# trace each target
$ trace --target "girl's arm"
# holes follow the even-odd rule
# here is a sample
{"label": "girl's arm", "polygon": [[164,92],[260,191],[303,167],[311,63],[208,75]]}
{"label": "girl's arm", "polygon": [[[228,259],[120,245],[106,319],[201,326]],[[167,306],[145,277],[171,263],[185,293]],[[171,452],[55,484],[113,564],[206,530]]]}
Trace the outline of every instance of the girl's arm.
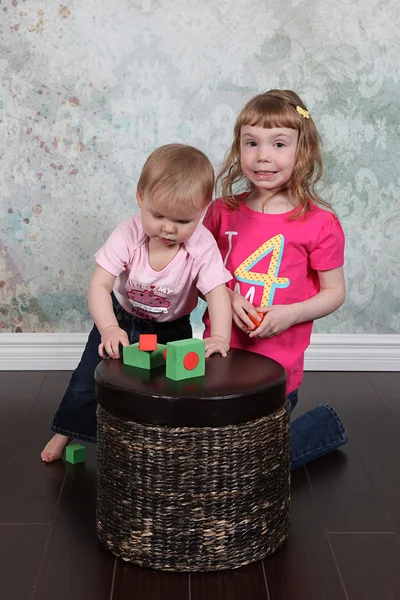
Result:
{"label": "girl's arm", "polygon": [[294,324],[300,323],[313,320],[324,317],[338,309],[344,302],[346,293],[343,267],[326,271],[318,271],[320,286],[320,292],[313,297],[305,301],[292,304],[295,312],[295,319]]}
{"label": "girl's arm", "polygon": [[249,334],[250,337],[259,337],[263,338],[278,335],[293,325],[323,317],[335,311],[343,304],[345,297],[345,286],[343,268],[342,267],[326,271],[319,271],[320,291],[313,297],[304,301],[287,305],[273,305],[269,307],[261,307],[256,310],[265,314],[260,326]]}
{"label": "girl's arm", "polygon": [[125,331],[119,327],[118,323],[113,310],[111,294],[116,277],[98,265],[96,265],[89,285],[88,298],[89,309],[92,317],[101,335],[101,343],[98,349],[100,357],[105,358],[107,353],[111,358],[118,359],[120,356],[119,349],[119,345],[125,346],[129,345],[128,337]]}
{"label": "girl's arm", "polygon": [[211,337],[205,338],[206,348],[206,358],[215,353],[219,353],[225,358],[229,350],[232,324],[232,313],[230,300],[227,287],[223,284],[218,286],[205,295],[205,300],[207,301],[211,328]]}

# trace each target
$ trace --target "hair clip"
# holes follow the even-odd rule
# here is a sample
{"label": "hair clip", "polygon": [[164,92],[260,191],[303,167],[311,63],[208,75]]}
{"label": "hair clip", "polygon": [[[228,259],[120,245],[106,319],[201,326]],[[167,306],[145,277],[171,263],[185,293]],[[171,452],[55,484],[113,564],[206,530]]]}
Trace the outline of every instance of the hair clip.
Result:
{"label": "hair clip", "polygon": [[299,114],[305,118],[308,119],[310,118],[310,115],[308,111],[299,106],[296,106],[296,109]]}

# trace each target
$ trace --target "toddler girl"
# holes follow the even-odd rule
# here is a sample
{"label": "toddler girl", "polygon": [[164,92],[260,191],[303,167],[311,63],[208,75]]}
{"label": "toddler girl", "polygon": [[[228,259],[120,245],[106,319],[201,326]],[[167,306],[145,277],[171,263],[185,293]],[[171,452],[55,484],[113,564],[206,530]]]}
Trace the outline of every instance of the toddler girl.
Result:
{"label": "toddler girl", "polygon": [[210,323],[209,335],[205,339],[207,357],[217,352],[225,357],[229,349],[232,317],[229,297],[225,283],[232,278],[224,266],[214,238],[199,221],[212,198],[214,183],[214,171],[207,157],[197,149],[186,145],[172,144],[161,147],[152,153],[145,163],[137,186],[137,201],[141,211],[118,226],[95,256],[97,264],[90,282],[88,296],[89,308],[95,324],[90,334],[80,363],[74,372],[60,405],[52,421],[51,428],[55,434],[41,453],[42,461],[49,462],[59,459],[71,439],[95,442],[97,429],[94,372],[98,363],[107,355],[114,359],[120,358],[120,347],[137,342],[141,333],[156,333],[160,344],[192,337],[189,315],[196,305],[200,293],[208,304]]}

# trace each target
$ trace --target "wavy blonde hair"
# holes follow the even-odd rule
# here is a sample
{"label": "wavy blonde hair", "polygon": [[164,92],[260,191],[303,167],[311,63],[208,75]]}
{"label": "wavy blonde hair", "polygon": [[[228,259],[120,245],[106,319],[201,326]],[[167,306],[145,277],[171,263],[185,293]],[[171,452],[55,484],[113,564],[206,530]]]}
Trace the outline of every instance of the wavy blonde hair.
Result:
{"label": "wavy blonde hair", "polygon": [[[310,209],[310,200],[328,209],[333,210],[330,204],[322,199],[315,190],[315,186],[321,177],[323,172],[321,153],[321,140],[312,117],[306,118],[297,111],[297,106],[307,112],[306,106],[297,94],[290,90],[280,90],[274,89],[256,96],[249,101],[239,113],[234,128],[234,139],[231,147],[226,156],[216,180],[216,191],[220,186],[223,199],[227,205],[234,209],[238,208],[240,201],[233,195],[233,186],[242,181],[247,181],[241,169],[240,156],[240,142],[241,128],[246,125],[259,126],[266,128],[283,127],[298,130],[298,137],[294,169],[290,180],[286,185],[279,188],[275,193],[288,189],[299,200],[300,209],[294,213],[293,218],[298,218]],[[248,182],[250,190],[254,189],[254,185]]]}

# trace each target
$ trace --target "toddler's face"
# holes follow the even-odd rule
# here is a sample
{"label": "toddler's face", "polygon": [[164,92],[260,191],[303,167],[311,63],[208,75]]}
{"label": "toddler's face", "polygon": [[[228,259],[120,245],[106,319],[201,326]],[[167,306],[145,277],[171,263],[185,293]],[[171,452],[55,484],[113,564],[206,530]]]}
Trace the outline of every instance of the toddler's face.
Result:
{"label": "toddler's face", "polygon": [[138,205],[141,209],[142,224],[144,231],[149,238],[158,244],[171,247],[186,241],[191,237],[199,223],[205,208],[205,204],[203,199],[193,206],[189,206],[185,212],[177,207],[168,208],[165,202],[161,203],[154,200],[149,194],[138,189],[137,196]]}
{"label": "toddler's face", "polygon": [[242,171],[246,178],[258,188],[271,192],[275,189],[285,184],[290,180],[295,164],[295,160],[298,137],[298,131],[290,128],[264,128],[260,126],[245,125],[241,128],[240,151],[240,158]]}

